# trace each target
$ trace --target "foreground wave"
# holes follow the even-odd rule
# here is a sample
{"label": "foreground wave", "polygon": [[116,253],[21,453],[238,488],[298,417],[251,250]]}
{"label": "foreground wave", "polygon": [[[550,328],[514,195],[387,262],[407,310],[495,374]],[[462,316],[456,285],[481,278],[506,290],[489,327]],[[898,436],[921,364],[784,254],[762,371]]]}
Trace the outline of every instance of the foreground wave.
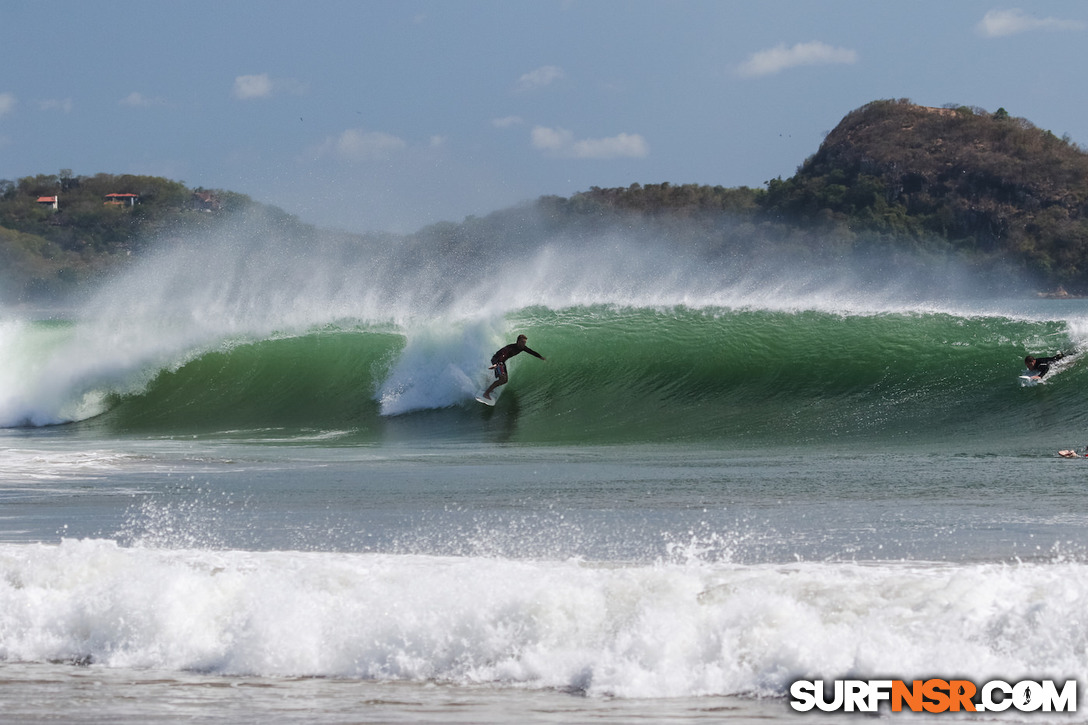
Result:
{"label": "foreground wave", "polygon": [[128,668],[191,671],[230,675],[325,676],[388,680],[517,684],[623,697],[669,697],[712,694],[783,695],[794,678],[906,672],[969,672],[979,677],[1078,672],[1087,642],[1088,616],[1080,604],[1088,594],[1084,563],[941,565],[923,563],[747,565],[689,559],[628,566],[555,561],[401,555],[179,550],[124,548],[109,540],[64,541],[61,545],[0,546],[0,660],[74,662]]}

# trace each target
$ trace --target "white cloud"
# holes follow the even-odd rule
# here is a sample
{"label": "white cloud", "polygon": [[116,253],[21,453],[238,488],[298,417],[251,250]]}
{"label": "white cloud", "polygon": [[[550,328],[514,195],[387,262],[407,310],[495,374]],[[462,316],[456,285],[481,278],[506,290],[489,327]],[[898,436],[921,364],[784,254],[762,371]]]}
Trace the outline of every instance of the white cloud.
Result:
{"label": "white cloud", "polygon": [[586,159],[645,158],[649,153],[649,145],[641,135],[624,133],[609,138],[576,140],[572,132],[566,129],[537,126],[531,131],[531,141],[534,148],[565,158]]}
{"label": "white cloud", "polygon": [[1027,15],[1020,9],[1009,10],[990,10],[976,26],[977,32],[986,37],[1001,37],[1036,30],[1080,30],[1084,28],[1084,24],[1078,21],[1060,19],[1051,17],[1045,18],[1037,18]]}
{"label": "white cloud", "polygon": [[306,93],[307,89],[306,85],[296,80],[287,78],[281,79],[273,79],[266,73],[251,75],[242,75],[235,78],[232,95],[239,100],[246,100],[270,97],[277,93],[285,92],[300,95]]}
{"label": "white cloud", "polygon": [[548,65],[524,74],[519,79],[517,86],[517,90],[522,91],[527,91],[545,87],[564,77],[564,72],[560,67]]}
{"label": "white cloud", "polygon": [[316,149],[318,156],[334,156],[351,161],[364,161],[385,158],[407,147],[406,142],[391,134],[361,129],[347,129],[338,136],[330,137]]}
{"label": "white cloud", "polygon": [[161,103],[161,101],[147,97],[140,93],[135,91],[119,101],[120,105],[132,107],[148,107],[157,103]]}
{"label": "white cloud", "polygon": [[58,110],[68,114],[74,108],[73,100],[69,99],[49,99],[38,101],[37,103],[40,109],[44,111]]}
{"label": "white cloud", "polygon": [[523,119],[521,117],[514,115],[492,119],[491,124],[496,128],[504,129],[512,127],[523,123]]}
{"label": "white cloud", "polygon": [[243,100],[269,97],[272,95],[273,85],[271,78],[266,74],[260,74],[256,75],[246,75],[235,77],[233,93],[234,97]]}
{"label": "white cloud", "polygon": [[754,77],[775,74],[792,67],[814,65],[839,64],[854,64],[858,58],[855,51],[843,48],[837,48],[818,41],[804,43],[798,43],[791,47],[781,44],[773,48],[754,53],[738,69],[738,74],[744,77]]}
{"label": "white cloud", "polygon": [[608,138],[583,140],[575,143],[574,148],[574,153],[577,158],[590,158],[601,159],[627,157],[625,158],[645,158],[649,153],[649,145],[641,135],[621,133],[616,136]]}
{"label": "white cloud", "polygon": [[573,133],[568,130],[562,129],[555,129],[538,126],[531,131],[531,138],[533,147],[542,150],[557,152],[561,151],[564,147],[570,147],[573,143]]}
{"label": "white cloud", "polygon": [[0,93],[0,117],[13,112],[17,104],[17,100],[14,94],[6,92],[4,93]]}

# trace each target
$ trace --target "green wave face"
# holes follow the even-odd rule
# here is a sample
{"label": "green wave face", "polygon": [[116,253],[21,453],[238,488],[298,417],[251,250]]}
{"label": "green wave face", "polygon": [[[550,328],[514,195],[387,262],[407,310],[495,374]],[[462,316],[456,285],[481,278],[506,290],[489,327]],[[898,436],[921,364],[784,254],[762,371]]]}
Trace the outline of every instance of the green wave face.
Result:
{"label": "green wave face", "polygon": [[110,426],[123,431],[203,431],[363,427],[378,416],[378,406],[372,398],[373,374],[401,346],[401,337],[383,332],[317,332],[307,335],[233,345],[227,349],[206,353],[174,370],[162,370],[141,393],[115,396],[106,418]]}
{"label": "green wave face", "polygon": [[[337,430],[348,443],[389,440],[442,441],[483,440],[584,445],[641,442],[695,442],[748,448],[837,444],[876,446],[909,444],[988,450],[1035,444],[1085,421],[1088,409],[1077,394],[1084,382],[1074,354],[1040,386],[1022,389],[1016,384],[1025,350],[1042,354],[1076,345],[1068,322],[922,312],[873,313],[587,306],[554,310],[538,306],[511,313],[500,324],[446,323],[415,329],[336,327],[289,337],[270,337],[207,352],[154,375],[142,390],[111,395],[106,413],[86,423],[127,434],[188,432],[279,436]],[[522,331],[547,362],[522,354],[510,360],[510,380],[494,409],[471,400],[488,380],[488,360],[493,351]]]}

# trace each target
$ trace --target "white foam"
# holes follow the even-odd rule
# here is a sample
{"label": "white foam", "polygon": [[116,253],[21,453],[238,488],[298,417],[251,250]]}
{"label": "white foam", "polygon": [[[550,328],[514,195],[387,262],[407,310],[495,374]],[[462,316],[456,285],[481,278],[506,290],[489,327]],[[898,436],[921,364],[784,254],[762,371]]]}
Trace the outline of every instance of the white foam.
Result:
{"label": "white foam", "polygon": [[979,681],[1079,674],[1088,638],[1086,565],[1074,562],[1021,565],[927,565],[800,563],[786,566],[696,562],[638,566],[598,565],[586,562],[369,554],[128,549],[106,540],[65,541],[59,545],[0,545],[0,659],[11,661],[88,660],[100,666],[245,674],[481,683],[568,689],[627,698],[730,694],[783,695],[793,679],[844,676],[969,676]]}
{"label": "white foam", "polygon": [[134,459],[133,455],[107,450],[60,451],[41,449],[9,449],[0,450],[0,486],[21,485],[27,481],[45,481],[95,478],[108,475],[119,470],[127,463]]}
{"label": "white foam", "polygon": [[491,355],[506,342],[495,331],[501,324],[483,320],[464,323],[453,323],[444,321],[414,326],[406,334],[406,344],[375,395],[383,415],[395,415],[417,410],[449,407],[471,399],[480,392]]}

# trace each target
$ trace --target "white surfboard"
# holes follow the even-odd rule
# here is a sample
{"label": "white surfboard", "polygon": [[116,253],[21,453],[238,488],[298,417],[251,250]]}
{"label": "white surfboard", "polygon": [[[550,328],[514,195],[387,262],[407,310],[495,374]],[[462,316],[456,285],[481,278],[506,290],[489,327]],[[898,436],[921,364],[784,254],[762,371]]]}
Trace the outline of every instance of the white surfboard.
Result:
{"label": "white surfboard", "polygon": [[1019,377],[1020,387],[1028,387],[1043,383],[1043,381],[1030,375],[1020,375]]}
{"label": "white surfboard", "polygon": [[485,405],[492,407],[496,404],[496,397],[488,398],[484,398],[482,393],[475,396],[475,400]]}

